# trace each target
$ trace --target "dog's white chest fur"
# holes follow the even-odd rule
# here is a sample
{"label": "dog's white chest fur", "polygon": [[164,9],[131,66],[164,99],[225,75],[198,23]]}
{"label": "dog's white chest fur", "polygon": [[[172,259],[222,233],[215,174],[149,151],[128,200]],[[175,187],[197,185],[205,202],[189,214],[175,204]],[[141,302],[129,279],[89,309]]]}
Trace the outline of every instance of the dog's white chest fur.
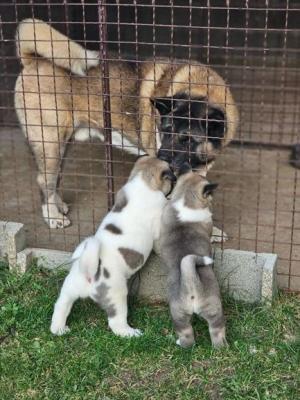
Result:
{"label": "dog's white chest fur", "polygon": [[[126,136],[116,129],[112,129],[112,145],[120,149],[120,150],[124,149],[129,153],[135,155],[143,155],[147,153],[128,140]],[[74,137],[76,141],[86,141],[92,138],[100,139],[101,141],[105,141],[105,138],[101,130],[93,128],[88,128],[80,127],[75,132]]]}
{"label": "dog's white chest fur", "polygon": [[183,197],[173,203],[173,206],[178,213],[178,217],[181,222],[210,222],[212,218],[212,214],[208,208],[200,209],[193,209],[188,207],[184,205],[184,199]]}

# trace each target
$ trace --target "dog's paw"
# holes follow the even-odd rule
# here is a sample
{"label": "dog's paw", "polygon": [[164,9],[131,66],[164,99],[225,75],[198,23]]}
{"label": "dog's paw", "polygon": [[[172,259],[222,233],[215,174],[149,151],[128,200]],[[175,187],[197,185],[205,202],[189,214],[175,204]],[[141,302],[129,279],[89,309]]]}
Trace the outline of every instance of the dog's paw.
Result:
{"label": "dog's paw", "polygon": [[77,59],[72,61],[71,71],[74,75],[78,75],[84,77],[86,76],[87,68],[87,61],[83,59]]}
{"label": "dog's paw", "polygon": [[61,336],[70,332],[70,328],[67,325],[63,326],[59,326],[51,325],[50,330],[53,335]]}
{"label": "dog's paw", "polygon": [[228,347],[229,346],[227,341],[225,337],[218,340],[214,340],[212,344],[215,349],[222,349],[220,348]]}
{"label": "dog's paw", "polygon": [[225,232],[218,228],[214,226],[213,229],[211,239],[211,243],[221,243],[227,241],[229,239],[227,234]]}
{"label": "dog's paw", "polygon": [[185,339],[181,340],[179,337],[176,341],[176,344],[181,347],[184,348],[188,348],[194,345],[195,343],[194,339],[190,340],[183,340]]}
{"label": "dog's paw", "polygon": [[143,334],[141,330],[129,327],[127,328],[120,329],[116,331],[113,332],[117,335],[123,337],[138,337],[143,335],[141,334]]}
{"label": "dog's paw", "polygon": [[71,223],[71,222],[65,215],[61,214],[59,215],[62,215],[58,218],[55,218],[45,219],[51,229],[60,229],[68,227]]}
{"label": "dog's paw", "polygon": [[59,211],[56,205],[52,204],[44,204],[42,207],[43,216],[45,221],[49,226],[52,229],[59,229],[67,227],[71,224],[71,222],[65,215],[60,212]]}
{"label": "dog's paw", "polygon": [[60,212],[64,214],[65,215],[69,212],[69,208],[67,204],[66,203],[62,201],[61,204],[58,205]]}

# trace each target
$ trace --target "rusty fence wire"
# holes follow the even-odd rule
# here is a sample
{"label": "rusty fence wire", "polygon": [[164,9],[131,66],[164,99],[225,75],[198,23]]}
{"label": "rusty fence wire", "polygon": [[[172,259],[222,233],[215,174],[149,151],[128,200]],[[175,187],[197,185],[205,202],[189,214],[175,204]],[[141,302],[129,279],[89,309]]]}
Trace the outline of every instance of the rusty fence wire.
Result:
{"label": "rusty fence wire", "polygon": [[[26,226],[29,245],[71,251],[78,242],[95,231],[105,213],[113,205],[115,193],[125,181],[145,139],[157,133],[143,130],[144,117],[155,120],[154,110],[149,114],[140,106],[142,96],[149,102],[152,92],[140,91],[140,86],[159,81],[161,70],[168,66],[163,85],[168,85],[168,93],[174,96],[180,87],[180,75],[175,75],[179,66],[185,65],[189,72],[189,92],[193,93],[194,68],[200,62],[206,66],[205,83],[209,95],[214,70],[222,77],[230,89],[239,112],[239,124],[233,140],[217,157],[209,176],[220,184],[214,203],[214,223],[230,237],[219,245],[225,248],[277,253],[279,257],[278,278],[281,287],[293,291],[300,291],[300,217],[299,172],[290,163],[291,148],[300,141],[299,127],[300,123],[300,1],[292,0],[198,0],[164,0],[58,1],[2,1],[0,7],[0,219],[21,222]],[[23,67],[17,54],[16,31],[19,23],[27,18],[44,21],[86,49],[96,51],[100,67],[91,69],[86,78],[64,68],[56,70],[54,58],[67,59],[72,66],[72,44],[65,54],[56,55],[55,37],[52,41],[52,55],[47,61],[37,53],[31,65],[37,71],[18,78],[19,86],[14,85]],[[64,206],[70,210],[61,218],[71,220],[64,226],[49,227],[43,217],[52,213],[53,188],[57,183],[59,196],[67,203],[54,210],[62,217]],[[49,201],[43,212],[37,176],[41,164],[40,178]],[[80,128],[88,140],[77,140],[74,132]],[[225,90],[223,107],[230,106],[231,99]],[[52,176],[59,163],[58,179]],[[191,109],[189,109],[189,129],[192,124]],[[16,102],[15,91],[23,91]],[[146,151],[155,151],[151,142]],[[47,89],[45,82],[48,77],[51,81]],[[56,133],[49,137],[49,129]],[[101,119],[101,128],[96,124]],[[47,122],[50,114],[52,123]],[[66,110],[69,117],[64,119]]]}

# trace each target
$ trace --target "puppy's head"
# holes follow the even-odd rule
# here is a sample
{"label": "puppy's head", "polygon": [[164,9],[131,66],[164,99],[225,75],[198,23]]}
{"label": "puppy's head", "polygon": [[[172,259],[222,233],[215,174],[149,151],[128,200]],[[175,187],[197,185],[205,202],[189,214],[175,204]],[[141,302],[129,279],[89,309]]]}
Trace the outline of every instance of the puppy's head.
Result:
{"label": "puppy's head", "polygon": [[172,195],[172,199],[176,200],[184,197],[184,202],[187,207],[195,209],[210,207],[212,200],[212,196],[214,192],[218,185],[217,183],[212,183],[207,180],[205,171],[203,170],[198,171],[198,173],[192,172],[191,168],[188,168],[186,164],[179,172],[177,183]]}
{"label": "puppy's head", "polygon": [[134,178],[137,174],[141,174],[142,178],[149,187],[153,190],[158,190],[164,193],[165,197],[171,192],[176,181],[176,177],[172,171],[168,163],[155,157],[144,156],[139,158],[136,162],[130,175],[130,179]]}
{"label": "puppy's head", "polygon": [[191,97],[185,93],[177,93],[174,97],[158,98],[152,99],[152,103],[159,113],[160,117],[160,123],[158,127],[161,142],[161,146],[158,153],[158,157],[178,168],[183,163],[187,161],[191,163],[192,168],[196,168],[213,160],[220,149],[222,145],[222,140],[226,132],[226,122],[224,112],[213,104],[209,104],[207,98],[203,97]]}

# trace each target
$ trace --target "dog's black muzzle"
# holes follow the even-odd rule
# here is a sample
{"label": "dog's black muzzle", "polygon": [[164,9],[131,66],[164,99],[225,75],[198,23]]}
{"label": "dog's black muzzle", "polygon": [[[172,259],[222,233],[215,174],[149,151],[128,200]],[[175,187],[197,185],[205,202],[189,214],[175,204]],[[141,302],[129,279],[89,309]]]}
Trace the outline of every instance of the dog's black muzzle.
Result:
{"label": "dog's black muzzle", "polygon": [[173,170],[177,171],[181,168],[184,163],[189,163],[192,168],[196,168],[207,163],[209,157],[205,154],[200,154],[196,153],[196,148],[198,144],[197,144],[194,149],[189,150],[184,148],[179,150],[173,149],[174,150],[163,149],[161,148],[158,152],[158,158],[169,163]]}

